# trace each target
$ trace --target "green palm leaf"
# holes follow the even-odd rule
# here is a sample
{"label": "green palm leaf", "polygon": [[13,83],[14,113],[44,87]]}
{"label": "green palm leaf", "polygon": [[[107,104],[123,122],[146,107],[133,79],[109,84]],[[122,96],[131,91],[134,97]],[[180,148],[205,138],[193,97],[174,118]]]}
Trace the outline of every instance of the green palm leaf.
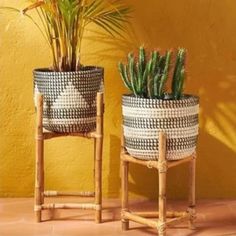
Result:
{"label": "green palm leaf", "polygon": [[[108,0],[29,0],[30,4],[29,6],[22,10],[10,7],[3,7],[0,9],[8,10],[23,14],[33,22],[40,31],[49,44],[53,55],[53,64],[54,70],[65,71],[80,69],[80,62],[81,46],[84,30],[89,23],[94,23],[112,36],[118,35],[123,37],[123,33],[126,29],[130,13],[130,8],[126,6],[119,0],[110,1]],[[39,18],[34,18],[28,13],[32,10],[36,10]]]}

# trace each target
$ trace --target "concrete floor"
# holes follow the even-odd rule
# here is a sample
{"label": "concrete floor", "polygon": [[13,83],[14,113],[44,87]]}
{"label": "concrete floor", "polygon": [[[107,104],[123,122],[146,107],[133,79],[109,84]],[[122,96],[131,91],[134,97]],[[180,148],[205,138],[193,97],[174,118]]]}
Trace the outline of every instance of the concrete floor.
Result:
{"label": "concrete floor", "polygon": [[[95,224],[93,220],[94,215],[94,211],[72,210],[57,210],[53,212],[45,211],[43,215],[44,219],[44,223],[35,223],[33,209],[33,198],[17,198],[11,199],[0,199],[0,236],[45,236],[49,235],[62,236],[91,236],[100,235],[104,236],[129,235],[139,236],[144,235],[157,235],[157,231],[142,225],[130,222],[130,231],[122,232],[120,220],[120,204],[119,200],[104,200],[103,220],[103,224]],[[197,222],[196,220],[197,229],[193,231],[186,228],[187,224],[182,224],[167,230],[167,236],[195,236],[199,235],[210,236],[236,236],[236,200],[199,200],[197,208]],[[152,211],[156,209],[157,203],[148,201],[136,201],[131,201],[131,209],[140,210],[150,210]],[[170,201],[168,205],[168,210],[185,210],[186,203],[182,201]],[[75,199],[67,199],[57,199],[57,202],[75,202]]]}

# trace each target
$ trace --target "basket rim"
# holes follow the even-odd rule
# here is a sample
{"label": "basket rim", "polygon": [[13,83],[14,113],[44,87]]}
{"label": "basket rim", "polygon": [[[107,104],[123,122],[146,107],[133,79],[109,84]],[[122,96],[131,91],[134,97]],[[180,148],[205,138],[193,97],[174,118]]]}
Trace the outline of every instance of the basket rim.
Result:
{"label": "basket rim", "polygon": [[[182,98],[177,100],[171,99],[167,99],[153,98],[137,97],[133,94],[130,94],[126,93],[128,94],[123,94],[122,97],[125,98],[131,98],[135,100],[141,100],[154,103],[156,102],[171,103],[169,102],[177,103],[181,101],[185,101],[190,99],[194,99],[198,101],[199,103],[199,96],[190,94],[183,94],[183,97]],[[165,95],[169,95],[171,94],[167,94]]]}
{"label": "basket rim", "polygon": [[90,65],[82,67],[82,69],[78,71],[54,71],[49,68],[45,67],[46,68],[37,68],[33,70],[33,73],[36,74],[45,74],[43,73],[50,74],[64,75],[73,74],[83,74],[87,72],[89,73],[92,72],[102,72],[104,71],[104,67]]}

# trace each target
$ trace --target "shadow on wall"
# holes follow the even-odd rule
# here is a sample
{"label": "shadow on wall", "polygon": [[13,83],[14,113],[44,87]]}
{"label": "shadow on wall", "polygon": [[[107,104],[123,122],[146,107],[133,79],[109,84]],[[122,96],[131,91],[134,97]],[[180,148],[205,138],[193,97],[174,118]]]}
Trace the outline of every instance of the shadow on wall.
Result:
{"label": "shadow on wall", "polygon": [[[235,104],[236,98],[236,94],[235,90],[236,86],[236,75],[235,66],[235,62],[231,62],[231,72],[229,68],[225,68],[226,74],[218,72],[218,75],[212,76],[212,79],[208,79],[209,82],[200,85],[201,109],[201,116],[200,114],[201,125],[199,141],[198,174],[198,178],[197,183],[199,196],[211,198],[212,196],[223,197],[235,197],[236,193],[235,189],[236,183],[235,175],[236,171],[236,108]],[[220,68],[221,64],[215,66]],[[229,72],[233,75],[228,75]]]}
{"label": "shadow on wall", "polygon": [[[221,83],[209,84],[209,87],[204,86],[205,90],[210,92],[201,96],[201,114],[200,116],[201,124],[198,148],[197,175],[197,196],[202,198],[223,197],[232,197],[236,195],[235,189],[236,183],[235,175],[236,171],[236,165],[235,144],[236,140],[235,133],[236,127],[234,119],[236,118],[236,108],[229,109],[234,105],[230,103],[236,99],[234,92],[235,82],[230,80],[225,90],[221,88],[221,90],[218,89]],[[130,191],[133,195],[140,195],[146,198],[153,199],[158,196],[158,176],[157,171],[148,169],[138,165],[130,164],[130,183],[129,187]],[[169,180],[168,185],[168,197],[173,198],[182,199],[187,198],[188,172],[187,163],[185,165],[171,169],[168,175]],[[114,186],[120,186],[119,176],[120,170],[120,137],[110,135],[110,166],[108,190],[112,197],[116,197],[120,194]],[[212,91],[219,91],[217,94]],[[228,96],[223,96],[223,94],[228,94]],[[225,107],[220,105],[225,103]]]}
{"label": "shadow on wall", "polygon": [[[163,2],[150,0],[150,4],[144,9],[141,3],[136,3],[135,8],[135,16],[132,23],[135,34],[138,38],[137,42],[142,40],[151,48],[159,47],[163,49],[173,47],[183,46],[187,48],[188,52],[188,60],[187,64],[188,74],[188,80],[185,92],[197,94],[200,96],[200,132],[198,148],[197,175],[197,196],[200,198],[228,198],[236,196],[236,180],[235,176],[236,170],[236,61],[236,46],[234,40],[236,37],[236,17],[232,9],[236,9],[236,3],[228,1],[226,2],[215,2],[208,0],[204,1],[182,0],[175,3],[172,1],[167,1]],[[147,198],[153,198],[157,197],[158,177],[154,170],[150,170],[136,165],[131,165],[130,172],[130,192],[135,195],[141,195]],[[169,198],[183,198],[187,197],[188,172],[187,166],[182,166],[169,171],[168,194]],[[119,136],[112,135],[110,139],[110,157],[109,188],[113,195],[118,196],[119,192],[114,190],[113,185],[113,180],[119,178],[119,155],[120,149]],[[120,99],[121,94],[112,94],[115,99]],[[124,54],[133,49],[132,47],[128,50],[124,47],[120,48],[125,50]],[[122,88],[116,87],[116,91],[122,91]],[[108,85],[108,89],[112,90],[112,85]],[[118,81],[118,75],[116,75]]]}

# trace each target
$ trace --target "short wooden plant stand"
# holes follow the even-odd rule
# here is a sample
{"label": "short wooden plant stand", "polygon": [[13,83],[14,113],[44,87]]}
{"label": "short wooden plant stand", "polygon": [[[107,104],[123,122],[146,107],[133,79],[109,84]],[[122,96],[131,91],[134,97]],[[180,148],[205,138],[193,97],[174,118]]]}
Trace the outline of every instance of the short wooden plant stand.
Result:
{"label": "short wooden plant stand", "polygon": [[[43,129],[43,96],[38,94],[37,100],[37,104],[36,147],[36,164],[35,187],[35,204],[34,208],[36,216],[36,221],[41,223],[42,219],[42,210],[49,209],[91,209],[95,210],[95,219],[96,223],[101,223],[102,219],[102,157],[103,135],[103,114],[104,110],[103,97],[103,93],[97,93],[97,108],[96,129],[94,132],[84,133],[56,133],[47,131]],[[95,188],[95,192],[72,192],[50,191],[44,191],[44,141],[47,140],[58,137],[64,137],[66,136],[73,136],[94,139],[94,168]],[[69,196],[90,197],[94,197],[95,199],[94,203],[54,203],[44,204],[44,197],[55,197],[57,196]]]}
{"label": "short wooden plant stand", "polygon": [[[121,164],[122,172],[121,170],[122,186],[122,213],[121,211],[122,229],[127,231],[129,228],[129,220],[157,229],[160,236],[166,236],[166,228],[169,226],[180,223],[187,220],[189,223],[189,228],[194,230],[194,220],[196,216],[195,211],[195,164],[196,160],[195,155],[189,156],[184,159],[176,161],[166,161],[166,135],[161,132],[159,136],[159,156],[158,161],[147,161],[139,160],[129,155],[124,147],[124,138],[122,137]],[[128,177],[129,163],[134,163],[139,164],[145,166],[149,168],[154,168],[158,170],[159,176],[159,208],[158,212],[132,212],[129,210],[128,197]],[[166,190],[167,174],[167,170],[174,167],[187,162],[189,162],[189,166],[190,176],[189,181],[189,203],[187,211],[181,212],[171,211],[167,211],[166,206]],[[148,219],[149,218],[158,218],[158,220]]]}

